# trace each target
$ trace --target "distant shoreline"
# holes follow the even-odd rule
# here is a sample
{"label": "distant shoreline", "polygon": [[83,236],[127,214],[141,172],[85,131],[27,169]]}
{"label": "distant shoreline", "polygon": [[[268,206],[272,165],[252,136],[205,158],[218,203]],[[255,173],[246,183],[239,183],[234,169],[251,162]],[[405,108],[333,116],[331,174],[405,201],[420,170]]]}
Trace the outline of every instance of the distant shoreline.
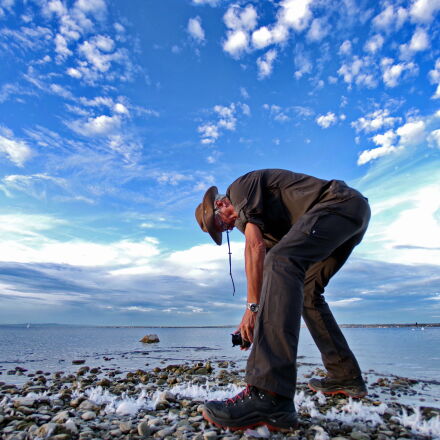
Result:
{"label": "distant shoreline", "polygon": [[[164,325],[164,326],[132,325],[114,325],[70,324],[46,323],[41,324],[27,323],[22,323],[20,324],[0,324],[1,327],[51,327],[49,326],[58,327],[72,327],[105,328],[140,328],[150,329],[173,328],[179,329],[192,328],[198,328],[202,329],[211,328],[236,328],[236,325],[218,325],[208,326],[204,325],[198,326],[170,326]],[[427,328],[440,327],[440,323],[420,323],[404,323],[382,324],[341,324],[340,328]]]}

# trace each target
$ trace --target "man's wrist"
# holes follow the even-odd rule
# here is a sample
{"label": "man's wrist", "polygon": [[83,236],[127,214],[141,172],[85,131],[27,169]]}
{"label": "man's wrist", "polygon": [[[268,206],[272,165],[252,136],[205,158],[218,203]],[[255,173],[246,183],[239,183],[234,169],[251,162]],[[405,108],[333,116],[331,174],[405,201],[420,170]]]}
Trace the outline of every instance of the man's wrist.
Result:
{"label": "man's wrist", "polygon": [[254,313],[257,313],[259,310],[259,304],[257,303],[247,303],[247,309]]}

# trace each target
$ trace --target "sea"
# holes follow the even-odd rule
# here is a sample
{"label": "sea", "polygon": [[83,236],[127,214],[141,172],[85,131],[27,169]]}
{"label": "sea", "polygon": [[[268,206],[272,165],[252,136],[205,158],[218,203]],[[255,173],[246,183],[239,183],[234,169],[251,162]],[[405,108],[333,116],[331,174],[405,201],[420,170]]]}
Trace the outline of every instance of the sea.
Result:
{"label": "sea", "polygon": [[[20,385],[30,380],[29,376],[40,370],[46,374],[53,372],[75,373],[81,366],[100,367],[104,374],[111,372],[123,376],[128,372],[140,369],[146,370],[171,364],[190,364],[212,362],[216,370],[218,361],[229,361],[234,370],[244,368],[249,353],[231,345],[231,337],[234,327],[201,328],[95,327],[27,324],[29,325],[0,326],[0,381]],[[397,420],[417,435],[425,435],[430,439],[440,440],[440,418],[437,414],[429,419],[423,419],[421,407],[440,408],[440,327],[418,327],[397,328],[344,328],[343,332],[357,357],[370,390],[370,403],[349,399],[340,410],[331,407],[323,416],[316,407],[325,403],[325,396],[296,391],[295,406],[299,412],[305,411],[325,419],[340,420],[346,423],[384,423],[383,415],[385,410],[395,411],[398,403]],[[149,392],[139,389],[136,395],[116,395],[101,387],[92,385],[85,390],[75,392],[105,407],[105,413],[133,417],[142,409],[154,409],[162,391]],[[171,388],[171,393],[200,401],[230,397],[241,389],[240,385],[231,383],[223,387],[216,386],[214,381],[207,376],[206,381],[182,382]],[[298,381],[303,383],[322,366],[319,353],[307,329],[302,328],[298,353]],[[408,392],[393,391],[391,387],[380,391],[375,383],[385,378],[398,381],[402,376],[418,381]],[[148,334],[156,334],[161,341],[154,344],[142,344],[139,339]],[[26,370],[17,375],[16,366]],[[0,406],[9,404],[6,396]],[[72,361],[85,361],[80,366]]]}
{"label": "sea", "polygon": [[[232,346],[231,338],[234,328],[217,327],[193,328],[103,327],[23,324],[24,325],[0,325],[0,381],[18,384],[23,383],[28,379],[26,373],[21,376],[7,374],[17,366],[32,372],[39,370],[46,372],[63,371],[67,373],[76,371],[79,367],[71,362],[75,360],[84,360],[89,367],[116,368],[122,372],[134,371],[138,369],[148,369],[165,364],[192,363],[211,361],[232,361],[244,368],[248,353]],[[363,371],[383,376],[394,375],[434,382],[440,382],[440,327],[418,327],[396,328],[344,328],[343,332]],[[302,327],[298,351],[299,375],[322,365],[320,355],[307,329]],[[146,344],[138,341],[146,334],[157,334],[160,340],[158,344]]]}

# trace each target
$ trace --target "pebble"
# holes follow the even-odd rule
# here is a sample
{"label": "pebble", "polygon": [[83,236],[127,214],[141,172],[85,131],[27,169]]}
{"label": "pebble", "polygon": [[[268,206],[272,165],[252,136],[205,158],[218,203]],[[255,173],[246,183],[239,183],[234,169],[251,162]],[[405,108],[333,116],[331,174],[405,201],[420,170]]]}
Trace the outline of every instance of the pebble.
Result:
{"label": "pebble", "polygon": [[351,439],[356,440],[370,440],[371,436],[365,433],[366,432],[357,431],[353,431],[350,435]]}
{"label": "pebble", "polygon": [[128,422],[122,422],[119,424],[119,428],[121,432],[125,434],[129,432],[132,428],[132,424],[129,420]]}
{"label": "pebble", "polygon": [[96,413],[93,411],[85,411],[81,416],[82,419],[86,421],[95,419],[96,417]]}
{"label": "pebble", "polygon": [[[225,386],[233,383],[241,387],[243,374],[231,362],[214,362],[215,367],[224,368],[215,372],[211,362],[200,362],[194,365],[162,365],[149,371],[139,370],[124,374],[112,366],[100,369],[83,366],[74,374],[59,372],[51,374],[41,372],[28,374],[33,378],[21,387],[0,383],[0,437],[6,440],[28,440],[45,439],[56,440],[143,439],[152,438],[170,440],[244,440],[252,438],[262,438],[263,428],[234,433],[211,427],[202,417],[203,403],[174,392],[170,384],[181,383],[207,385],[219,391]],[[300,426],[297,431],[285,435],[264,430],[264,437],[276,440],[288,439],[295,440],[322,438],[334,440],[395,440],[422,439],[400,424],[402,406],[397,402],[389,405],[382,417],[382,423],[375,426],[362,422],[350,423],[322,417],[310,417],[310,410],[306,406],[298,409]],[[103,396],[111,395],[121,398],[129,398],[138,403],[141,390],[148,395],[147,399],[159,402],[155,410],[144,406],[136,413],[124,414],[115,412],[117,407],[110,405],[105,400],[94,402],[92,389],[99,386],[104,387]],[[341,411],[343,405],[349,403],[348,398],[330,397],[323,403],[316,399],[311,402],[323,414],[333,408]],[[426,408],[422,412],[423,421],[438,416],[439,410]],[[367,398],[361,401],[366,405],[375,407],[380,406],[382,397],[373,396],[371,400]],[[298,383],[298,390],[307,396],[313,396],[304,383]],[[411,391],[412,383],[407,380],[401,384]],[[391,384],[399,384],[393,379],[388,380],[388,391]],[[126,405],[131,410],[131,403]]]}
{"label": "pebble", "polygon": [[146,437],[150,435],[151,431],[150,427],[147,422],[143,421],[144,422],[139,423],[137,427],[138,434],[141,436]]}

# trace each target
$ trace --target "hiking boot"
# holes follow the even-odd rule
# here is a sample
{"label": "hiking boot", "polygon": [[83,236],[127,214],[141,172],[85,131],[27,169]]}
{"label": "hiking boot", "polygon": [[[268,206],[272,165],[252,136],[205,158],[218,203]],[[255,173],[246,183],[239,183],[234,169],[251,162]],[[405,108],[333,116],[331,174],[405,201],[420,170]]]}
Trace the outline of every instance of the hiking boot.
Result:
{"label": "hiking boot", "polygon": [[352,379],[334,379],[327,377],[322,379],[312,378],[308,383],[309,388],[316,392],[320,391],[321,392],[328,395],[342,394],[351,397],[355,398],[359,398],[363,397],[367,395],[367,389],[364,381],[360,375],[359,377]]}
{"label": "hiking boot", "polygon": [[232,431],[250,429],[258,426],[265,425],[271,430],[276,431],[288,431],[296,427],[298,423],[293,399],[277,395],[270,394],[253,386],[248,385],[245,389],[235,396],[224,401],[209,401],[204,405],[203,416],[210,423],[220,428],[229,429]]}

